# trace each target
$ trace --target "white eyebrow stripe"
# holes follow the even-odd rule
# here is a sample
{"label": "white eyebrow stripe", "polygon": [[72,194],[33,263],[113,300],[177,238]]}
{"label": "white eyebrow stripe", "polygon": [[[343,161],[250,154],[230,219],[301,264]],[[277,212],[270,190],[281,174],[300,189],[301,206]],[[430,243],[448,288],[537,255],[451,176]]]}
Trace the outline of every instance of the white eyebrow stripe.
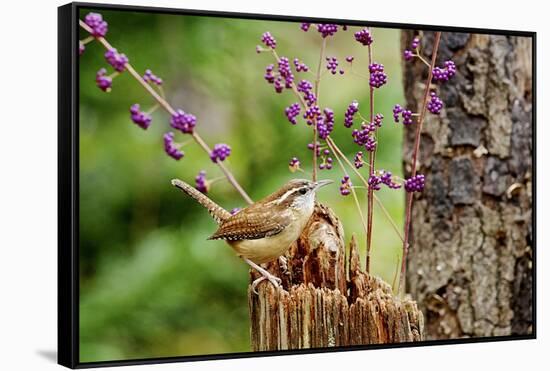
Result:
{"label": "white eyebrow stripe", "polygon": [[291,189],[284,193],[281,197],[270,202],[269,204],[274,203],[278,205],[280,204],[293,193],[298,190],[302,188],[302,186],[298,187],[296,187]]}

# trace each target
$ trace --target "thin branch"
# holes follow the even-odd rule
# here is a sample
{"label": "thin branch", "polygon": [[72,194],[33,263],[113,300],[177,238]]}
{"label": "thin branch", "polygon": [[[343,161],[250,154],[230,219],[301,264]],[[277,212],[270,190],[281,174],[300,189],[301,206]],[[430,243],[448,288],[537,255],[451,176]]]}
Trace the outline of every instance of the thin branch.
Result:
{"label": "thin branch", "polygon": [[[430,67],[428,73],[424,94],[422,106],[416,129],[415,138],[415,142],[412,159],[412,176],[416,176],[417,166],[417,159],[419,150],[422,127],[426,113],[428,98],[429,100],[430,85],[433,75],[433,70],[435,66],[441,35],[441,32],[436,32],[434,42]],[[409,246],[409,235],[411,220],[413,198],[413,194],[411,191],[407,196],[406,213],[404,231],[403,252],[401,260],[401,271],[398,289],[398,293],[405,290],[405,281],[407,257]]]}
{"label": "thin branch", "polygon": [[[374,190],[369,187],[367,195],[367,206],[368,212],[367,217],[368,229],[367,238],[366,261],[365,268],[367,273],[371,272],[370,271],[370,260],[372,239],[373,219],[373,211],[374,207],[373,203],[374,195]],[[369,113],[370,123],[374,122],[374,87],[369,84]],[[374,175],[375,170],[375,166],[376,148],[374,150],[369,152],[369,178]],[[373,55],[371,46],[369,43],[368,48],[368,58],[369,68],[373,61]],[[368,30],[371,32],[371,29]]]}
{"label": "thin branch", "polygon": [[[170,104],[153,89],[151,85],[146,82],[128,61],[125,66],[128,71],[145,89],[170,115],[174,115],[176,113]],[[216,163],[220,168],[230,183],[239,193],[247,203],[252,204],[252,200],[236,180],[233,175],[225,165],[222,162],[218,161]],[[211,150],[210,148],[199,135],[196,131],[193,131],[192,136],[195,140],[207,154],[210,154]],[[113,48],[111,44],[103,37],[97,37],[96,39],[108,50]],[[86,23],[79,19],[79,26],[91,34],[92,30]]]}

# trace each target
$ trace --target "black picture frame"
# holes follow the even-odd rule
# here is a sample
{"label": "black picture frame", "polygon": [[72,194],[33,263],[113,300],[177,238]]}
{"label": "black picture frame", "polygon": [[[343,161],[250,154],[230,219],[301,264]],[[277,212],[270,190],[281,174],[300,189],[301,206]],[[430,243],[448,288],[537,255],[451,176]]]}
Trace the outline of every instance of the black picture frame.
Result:
{"label": "black picture frame", "polygon": [[536,339],[537,328],[536,305],[536,234],[536,171],[532,173],[533,179],[532,185],[533,209],[532,216],[533,240],[532,298],[533,330],[531,334],[512,336],[497,336],[462,339],[436,340],[427,340],[421,342],[306,349],[219,354],[89,362],[80,362],[79,357],[79,177],[79,129],[78,125],[79,109],[79,83],[78,79],[79,61],[77,50],[78,36],[78,14],[80,9],[109,10],[217,17],[292,22],[330,23],[383,28],[390,28],[521,36],[531,38],[533,50],[532,111],[532,158],[533,168],[536,169],[536,66],[537,32],[475,28],[450,27],[446,26],[396,23],[276,15],[197,10],[76,2],[58,7],[58,363],[69,368],[84,368],[208,360],[328,352],[457,344]]}

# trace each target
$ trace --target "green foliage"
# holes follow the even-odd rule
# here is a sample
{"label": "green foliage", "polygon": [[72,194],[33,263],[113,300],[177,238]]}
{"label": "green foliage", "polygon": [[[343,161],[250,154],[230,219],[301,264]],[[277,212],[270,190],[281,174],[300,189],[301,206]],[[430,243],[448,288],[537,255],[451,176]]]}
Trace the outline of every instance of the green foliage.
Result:
{"label": "green foliage", "polygon": [[[185,145],[185,157],[178,162],[166,156],[163,150],[162,136],[169,128],[167,112],[154,112],[152,126],[146,132],[129,121],[129,106],[139,102],[144,110],[154,106],[153,100],[127,72],[114,79],[112,92],[104,93],[95,86],[95,72],[106,64],[103,58],[105,50],[97,43],[90,43],[80,59],[80,323],[81,361],[92,361],[248,351],[247,266],[222,242],[205,240],[215,229],[215,224],[203,209],[169,185],[170,178],[179,177],[191,183],[199,169],[206,169],[210,178],[221,176],[219,170],[196,144]],[[171,105],[197,115],[197,130],[209,144],[224,142],[232,146],[233,152],[227,163],[245,189],[256,199],[272,192],[286,180],[298,175],[288,172],[287,163],[291,157],[298,156],[307,170],[311,169],[311,153],[305,145],[312,140],[311,131],[302,123],[294,127],[286,121],[283,108],[297,100],[289,93],[277,95],[263,79],[265,66],[273,62],[269,53],[256,55],[255,48],[263,32],[269,30],[278,40],[278,54],[302,59],[312,68],[316,68],[321,39],[314,30],[304,34],[296,23],[289,23],[107,11],[101,11],[109,26],[108,40],[127,56],[140,74],[148,67],[165,80],[164,88]],[[401,175],[401,127],[391,122],[391,104],[403,101],[398,30],[374,29],[376,61],[385,64],[390,84],[376,91],[376,109],[387,118],[379,134],[378,166]],[[342,126],[344,110],[353,99],[359,100],[361,113],[368,115],[368,80],[347,73],[343,76],[324,74],[321,86],[321,103],[334,109],[336,116],[335,140],[350,157],[358,148],[351,140],[351,131]],[[401,243],[379,209],[375,209],[372,270],[391,283]],[[355,232],[362,243],[365,238],[352,198],[339,196],[337,185],[320,191],[319,199],[334,209],[344,223],[347,240]],[[352,29],[338,32],[328,43],[328,55],[337,56],[343,65],[345,55],[355,55],[354,71],[367,75],[366,48],[353,41]],[[215,184],[210,196],[229,210],[245,203],[228,183],[222,181]],[[402,225],[403,193],[383,189],[378,194],[398,224]],[[320,173],[320,177],[338,180],[342,174],[336,164],[334,170]],[[366,205],[365,192],[358,189],[362,202]],[[186,139],[179,133],[178,142]]]}

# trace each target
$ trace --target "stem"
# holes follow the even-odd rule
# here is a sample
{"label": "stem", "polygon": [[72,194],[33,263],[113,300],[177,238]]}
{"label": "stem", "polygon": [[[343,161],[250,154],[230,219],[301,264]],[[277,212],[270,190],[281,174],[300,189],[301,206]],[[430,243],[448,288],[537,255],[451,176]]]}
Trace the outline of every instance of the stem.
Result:
{"label": "stem", "polygon": [[[317,105],[319,105],[319,96],[320,84],[321,72],[323,57],[326,47],[326,38],[323,39],[320,51],[318,67],[317,68],[315,83],[314,88],[314,93],[317,101]],[[312,180],[315,182],[317,178],[317,126],[314,122],[313,127],[313,163]]]}
{"label": "stem", "polygon": [[[371,272],[370,271],[370,260],[372,239],[373,217],[373,208],[374,190],[369,187],[367,198],[367,205],[368,211],[367,218],[368,228],[367,239],[366,262],[365,268],[367,273]],[[374,120],[374,88],[369,83],[369,115],[371,124]],[[376,149],[369,153],[369,177],[373,175],[375,170],[375,163]],[[373,61],[372,50],[371,45],[368,45],[368,58],[369,68]],[[371,31],[369,28],[369,32]]]}
{"label": "stem", "polygon": [[[354,187],[351,187],[351,192],[353,196],[355,203],[356,206],[360,216],[363,227],[365,231],[366,234],[367,232],[367,226],[357,195],[355,191]],[[340,167],[341,167],[344,174],[344,175],[349,176],[346,170],[344,165],[341,161],[340,156],[336,155],[337,162],[338,162]],[[335,154],[337,152],[333,149],[332,149]],[[331,147],[331,144],[329,144],[329,147]]]}
{"label": "stem", "polygon": [[[415,141],[412,162],[412,176],[416,176],[417,166],[417,159],[419,150],[422,127],[426,112],[427,104],[429,98],[430,84],[431,83],[441,36],[441,32],[436,32],[434,42],[430,67],[429,68],[420,115],[418,121],[415,136]],[[411,220],[413,197],[413,192],[407,193],[406,213],[404,231],[403,251],[401,261],[401,271],[398,289],[398,293],[405,290],[405,281],[407,257],[409,246],[409,235]]]}
{"label": "stem", "polygon": [[[137,72],[130,63],[126,63],[125,66],[128,71],[162,107],[171,115],[175,114],[175,111],[168,102],[155,91]],[[252,200],[236,180],[233,175],[222,162],[217,161],[216,163],[220,168],[230,183],[239,193],[247,203],[252,204]],[[210,154],[211,150],[210,148],[199,135],[196,131],[193,131],[192,136],[195,140],[207,154]],[[112,49],[111,44],[103,37],[97,37],[97,40],[108,50]],[[91,33],[92,29],[85,23],[81,20],[79,20],[79,25],[87,32]]]}
{"label": "stem", "polygon": [[[340,156],[355,173],[366,187],[369,189],[368,182],[362,175],[347,158],[342,152],[330,136],[327,139],[327,144],[329,144],[333,150],[333,152],[336,156]],[[404,239],[395,222],[391,217],[389,213],[377,196],[374,193],[374,199],[381,208],[385,216],[389,220],[401,241],[405,240]]]}
{"label": "stem", "polygon": [[82,45],[86,45],[87,44],[95,39],[93,35],[92,37],[91,35],[82,40],[80,40],[80,42]]}

